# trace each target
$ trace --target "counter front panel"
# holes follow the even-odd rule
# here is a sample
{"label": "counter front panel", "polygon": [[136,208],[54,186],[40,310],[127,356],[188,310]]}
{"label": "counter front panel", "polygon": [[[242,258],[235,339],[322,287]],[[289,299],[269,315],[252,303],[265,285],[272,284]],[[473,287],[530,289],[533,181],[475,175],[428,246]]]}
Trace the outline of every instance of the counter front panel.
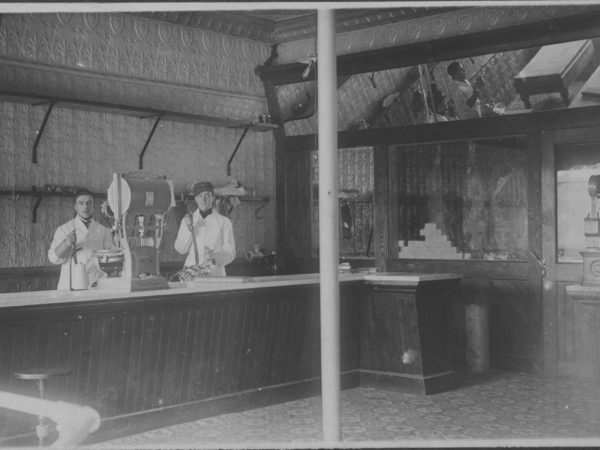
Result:
{"label": "counter front panel", "polygon": [[[47,397],[90,406],[96,409],[104,420],[101,429],[90,437],[92,442],[165,425],[320,394],[320,316],[318,276],[299,276],[263,279],[213,281],[198,285],[174,285],[168,290],[128,293],[91,291],[80,293],[59,293],[55,291],[9,294],[0,294],[0,390],[36,396],[38,388],[31,382],[14,378],[14,371],[34,367],[65,367],[71,370],[68,376],[51,379],[47,387]],[[343,388],[358,386],[360,382],[361,351],[369,348],[360,342],[367,334],[363,333],[362,309],[374,286],[366,283],[364,274],[340,275],[341,365]],[[0,444],[9,442],[5,438],[27,432],[35,443],[34,418],[2,411]],[[414,293],[417,287],[432,281],[421,281],[413,275],[402,277],[381,274],[384,282],[396,281]],[[414,326],[400,321],[395,327]],[[385,309],[373,314],[385,314]]]}

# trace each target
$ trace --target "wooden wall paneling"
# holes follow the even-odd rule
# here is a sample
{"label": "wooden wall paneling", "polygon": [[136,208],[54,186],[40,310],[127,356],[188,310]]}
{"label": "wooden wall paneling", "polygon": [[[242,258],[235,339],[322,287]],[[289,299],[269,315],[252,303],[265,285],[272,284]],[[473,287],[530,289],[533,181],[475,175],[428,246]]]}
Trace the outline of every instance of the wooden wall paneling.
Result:
{"label": "wooden wall paneling", "polygon": [[[366,338],[361,340],[361,369],[380,371],[416,374],[422,373],[421,348],[419,338],[419,331],[416,319],[417,315],[417,306],[412,292],[404,293],[394,290],[373,290],[361,310],[361,330]],[[417,351],[420,355],[414,364],[405,365],[402,361],[402,353],[410,349]],[[388,342],[389,346],[384,347],[379,344],[384,341]],[[393,348],[397,351],[389,351]]]}
{"label": "wooden wall paneling", "polygon": [[374,147],[374,191],[373,195],[374,201],[374,226],[373,247],[375,258],[375,266],[378,272],[386,272],[390,255],[390,249],[393,248],[392,241],[397,234],[397,229],[391,227],[393,218],[397,216],[397,198],[392,194],[398,190],[389,191],[391,187],[397,185],[390,178],[394,176],[397,159],[392,156],[387,146],[379,145]]}
{"label": "wooden wall paneling", "polygon": [[543,343],[544,365],[544,373],[553,374],[557,371],[559,341],[558,338],[557,309],[557,291],[555,270],[557,257],[556,252],[556,186],[553,133],[543,130],[540,136],[541,154],[541,170],[542,242],[542,256],[546,262],[547,280],[551,282],[546,284],[543,294],[543,331],[544,339]]}
{"label": "wooden wall paneling", "polygon": [[576,358],[575,335],[578,331],[575,319],[575,303],[566,293],[566,287],[574,283],[567,281],[561,281],[558,276],[555,282],[555,287],[557,303],[556,307],[557,315],[556,319],[557,339],[557,347],[556,352],[557,364],[556,371],[560,374],[576,374],[575,366],[577,365]]}
{"label": "wooden wall paneling", "polygon": [[240,359],[238,355],[241,353],[241,332],[242,326],[241,317],[242,309],[240,304],[226,304],[224,310],[225,316],[229,319],[226,333],[226,339],[224,343],[223,357],[221,359],[221,370],[225,379],[225,383],[228,393],[233,392],[238,388],[239,382],[235,365],[235,361]]}
{"label": "wooden wall paneling", "polygon": [[410,391],[428,394],[444,391],[456,386],[456,378],[453,373],[448,332],[449,326],[447,313],[454,297],[459,279],[433,282],[417,286],[372,286],[360,306],[361,334],[361,382],[368,386],[404,391]]}
{"label": "wooden wall paneling", "polygon": [[[106,392],[106,404],[111,406],[107,411],[107,415],[116,415],[118,411],[116,407],[120,392],[120,386],[125,385],[126,376],[122,370],[118,363],[121,357],[121,352],[126,335],[122,332],[124,329],[124,314],[110,314],[110,331],[106,337],[106,346],[107,350],[102,359],[102,365],[104,370],[102,378],[104,380]],[[154,372],[150,369],[150,364],[152,360],[150,355],[146,355],[149,365],[148,369],[145,373],[151,376]],[[151,401],[151,396],[146,397]],[[72,353],[77,355],[77,352]],[[106,361],[110,363],[103,363]]]}
{"label": "wooden wall paneling", "polygon": [[491,305],[491,317],[490,342],[492,367],[505,370],[520,370],[531,371],[536,369],[536,356],[539,348],[534,345],[540,338],[535,324],[540,322],[539,312],[535,312],[532,304],[533,292],[530,277],[530,265],[529,261],[427,260],[408,260],[396,259],[391,261],[388,270],[396,272],[445,273],[459,273],[463,275],[450,315],[453,320],[450,328],[454,357],[454,364],[460,368],[464,362],[464,302],[484,300]]}
{"label": "wooden wall paneling", "polygon": [[301,340],[301,336],[298,331],[300,321],[298,316],[301,309],[298,302],[294,302],[290,304],[289,318],[285,327],[287,339],[284,340],[285,344],[283,350],[283,371],[282,375],[284,379],[293,379],[294,376],[293,369],[294,360],[295,356],[293,350],[294,342],[298,342]]}
{"label": "wooden wall paneling", "polygon": [[573,321],[575,328],[573,335],[574,343],[574,356],[571,363],[569,372],[587,380],[600,381],[600,326],[597,324],[600,317],[600,297],[593,295],[571,295],[570,299],[573,305]]}
{"label": "wooden wall paneling", "polygon": [[[600,139],[600,130],[598,130],[597,125],[592,127],[587,127],[581,128],[577,127],[557,130],[553,133],[553,144],[556,145],[572,144],[597,143]],[[596,115],[595,120],[596,124],[598,120]]]}
{"label": "wooden wall paneling", "polygon": [[479,278],[499,280],[515,280],[528,281],[528,268],[529,262],[523,261],[497,261],[475,260],[438,260],[394,259],[390,261],[389,270],[395,272],[436,273],[461,273],[465,279],[472,278]]}
{"label": "wooden wall paneling", "polygon": [[[250,334],[252,323],[250,320],[250,314],[251,314],[249,306],[246,302],[242,302],[241,307],[241,316],[240,337],[239,350],[234,364],[238,373],[247,373],[247,360],[246,355],[253,350],[248,343],[248,337]],[[243,378],[238,380],[236,384],[237,390],[244,390],[246,380]]]}
{"label": "wooden wall paneling", "polygon": [[533,308],[534,294],[530,280],[525,281],[509,280],[477,280],[481,285],[480,289],[485,299],[491,304],[490,315],[490,355],[491,367],[499,369],[512,370],[539,371],[537,365],[540,336],[539,323],[539,312]]}
{"label": "wooden wall paneling", "polygon": [[277,323],[272,320],[277,316],[274,310],[278,307],[275,303],[268,301],[265,305],[265,323],[263,328],[262,341],[263,352],[264,358],[262,363],[260,366],[260,379],[265,384],[269,384],[269,379],[271,375],[271,369],[270,364],[273,358],[272,347],[274,335],[274,328],[276,327]]}
{"label": "wooden wall paneling", "polygon": [[[528,183],[527,187],[528,193],[527,199],[528,211],[528,235],[529,249],[539,256],[543,255],[542,244],[542,186],[541,175],[542,159],[541,138],[540,133],[531,133],[526,136],[527,158],[527,177]],[[532,326],[535,331],[535,345],[534,362],[537,372],[542,371],[544,367],[543,349],[544,345],[543,338],[544,331],[543,326],[543,294],[544,270],[533,256],[529,261],[530,286],[532,297],[529,301]]]}
{"label": "wooden wall paneling", "polygon": [[256,313],[255,308],[251,308],[248,304],[244,304],[244,322],[243,333],[242,335],[245,346],[244,352],[240,356],[240,360],[239,364],[241,373],[247,374],[240,380],[240,390],[248,390],[250,386],[250,379],[249,375],[251,368],[251,358],[256,350],[252,345],[250,338],[253,333],[253,328],[255,325],[253,318]]}
{"label": "wooden wall paneling", "polygon": [[[35,384],[14,379],[12,372],[19,368],[45,365],[64,365],[71,369],[70,376],[50,381],[48,388],[49,398],[58,398],[92,406],[105,418],[163,409],[196,401],[207,401],[229,395],[299,382],[296,395],[300,395],[307,380],[316,380],[319,376],[319,288],[314,285],[208,294],[191,294],[174,297],[157,295],[143,300],[129,299],[5,309],[0,320],[0,349],[2,353],[0,384],[2,389],[37,395]],[[342,367],[346,372],[358,369],[358,308],[361,292],[353,283],[342,290]],[[29,417],[0,428],[0,439],[17,430],[28,431],[32,423]],[[231,407],[242,397],[236,396],[222,404]],[[130,427],[132,423],[124,421],[122,427]],[[263,401],[276,401],[273,396]]]}
{"label": "wooden wall paneling", "polygon": [[354,370],[360,368],[360,338],[361,334],[360,321],[360,306],[367,292],[367,288],[361,283],[344,283],[340,285],[340,298],[344,300],[340,302],[340,313],[341,317],[340,322],[341,352],[341,372]]}
{"label": "wooden wall paneling", "polygon": [[301,268],[292,268],[294,272],[309,272],[311,256],[311,244],[312,184],[307,181],[311,179],[311,152],[301,152],[299,153],[287,153],[285,159],[285,194],[286,226],[286,256],[301,259]]}
{"label": "wooden wall paneling", "polygon": [[276,245],[279,262],[279,267],[283,269],[285,274],[285,267],[282,259],[284,255],[288,255],[287,243],[286,238],[287,234],[286,207],[286,156],[284,138],[285,140],[285,128],[283,124],[281,110],[275,85],[269,81],[264,81],[264,87],[268,110],[273,122],[280,125],[273,133],[275,144],[275,200],[274,205],[275,211]]}

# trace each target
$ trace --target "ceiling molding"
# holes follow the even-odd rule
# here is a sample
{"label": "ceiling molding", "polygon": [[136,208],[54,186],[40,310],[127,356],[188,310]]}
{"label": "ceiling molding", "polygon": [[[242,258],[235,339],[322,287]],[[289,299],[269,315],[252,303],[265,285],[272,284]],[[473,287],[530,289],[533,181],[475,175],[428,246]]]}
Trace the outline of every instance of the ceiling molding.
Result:
{"label": "ceiling molding", "polygon": [[232,35],[232,36],[266,42],[273,42],[272,37],[274,30],[275,22],[271,20],[258,17],[252,17],[241,15],[236,13],[220,12],[195,12],[183,11],[181,12],[150,12],[138,13],[132,14],[137,16],[156,21],[161,21],[173,24],[195,28]]}
{"label": "ceiling molding", "polygon": [[[337,76],[346,76],[440,61],[448,60],[531,47],[600,36],[600,8],[569,16],[563,16],[539,22],[518,25],[429,41],[396,46],[341,55],[337,57]],[[316,70],[312,71],[305,79],[302,74],[307,65],[300,62],[262,68],[260,72],[261,79],[279,85],[314,80]]]}
{"label": "ceiling molding", "polygon": [[[232,35],[237,37],[272,43],[281,43],[314,37],[316,33],[316,10],[270,10],[266,11],[186,11],[164,12],[142,12],[130,13],[136,16],[156,21],[160,21]],[[342,10],[336,10],[336,27],[338,33],[367,28],[444,13],[450,11],[461,9],[446,7],[439,8],[358,9]]]}
{"label": "ceiling molding", "polygon": [[[453,8],[448,7],[444,8],[406,8],[384,9],[368,9],[336,10],[336,32],[341,33],[361,29],[374,27],[434,15],[440,14],[460,9],[455,7]],[[274,40],[280,43],[309,38],[316,36],[316,11],[311,14],[302,17],[278,20],[273,33]]]}

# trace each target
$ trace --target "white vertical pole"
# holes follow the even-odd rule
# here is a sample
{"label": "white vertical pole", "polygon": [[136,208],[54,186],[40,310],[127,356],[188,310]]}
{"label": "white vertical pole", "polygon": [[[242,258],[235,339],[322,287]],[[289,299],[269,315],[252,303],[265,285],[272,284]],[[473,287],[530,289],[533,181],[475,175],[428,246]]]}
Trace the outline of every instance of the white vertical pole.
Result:
{"label": "white vertical pole", "polygon": [[329,9],[325,10],[319,9],[317,14],[318,122],[319,188],[319,232],[320,268],[321,360],[322,401],[323,413],[323,434],[325,442],[341,442],[340,411],[340,335],[339,312],[338,255],[339,245],[339,220],[338,193],[339,189],[337,131],[337,72],[335,48],[335,11]]}

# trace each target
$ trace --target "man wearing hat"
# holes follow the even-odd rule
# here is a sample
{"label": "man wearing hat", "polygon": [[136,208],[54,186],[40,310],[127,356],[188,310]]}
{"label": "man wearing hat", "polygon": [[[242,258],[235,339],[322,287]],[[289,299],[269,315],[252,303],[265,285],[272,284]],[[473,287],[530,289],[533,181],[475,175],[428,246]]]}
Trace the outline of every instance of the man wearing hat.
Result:
{"label": "man wearing hat", "polygon": [[192,189],[198,208],[193,214],[188,214],[182,219],[174,246],[175,250],[181,254],[187,254],[184,267],[197,266],[207,267],[209,271],[208,276],[226,276],[225,265],[231,263],[235,257],[235,244],[232,225],[230,219],[213,210],[214,194],[214,186],[209,182],[199,182],[194,185]]}

